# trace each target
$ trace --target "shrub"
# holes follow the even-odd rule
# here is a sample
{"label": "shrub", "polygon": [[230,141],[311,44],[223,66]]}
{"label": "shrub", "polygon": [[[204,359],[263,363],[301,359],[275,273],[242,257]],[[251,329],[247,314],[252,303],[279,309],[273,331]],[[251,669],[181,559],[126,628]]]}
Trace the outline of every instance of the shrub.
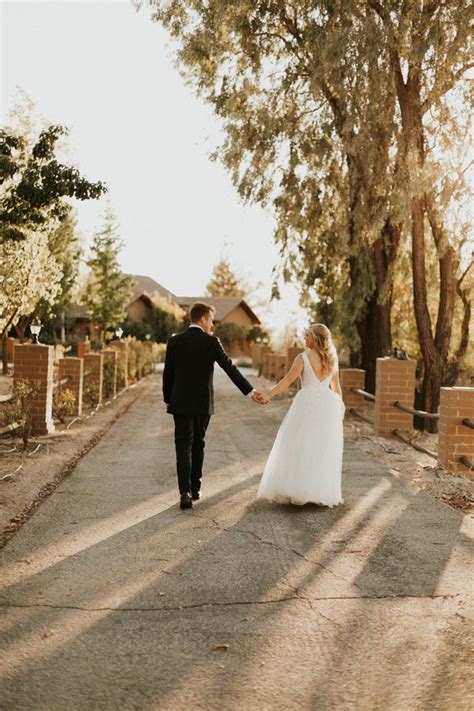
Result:
{"label": "shrub", "polygon": [[76,402],[76,397],[73,391],[67,388],[57,388],[53,394],[52,412],[54,417],[63,423],[67,417],[71,416],[74,414]]}

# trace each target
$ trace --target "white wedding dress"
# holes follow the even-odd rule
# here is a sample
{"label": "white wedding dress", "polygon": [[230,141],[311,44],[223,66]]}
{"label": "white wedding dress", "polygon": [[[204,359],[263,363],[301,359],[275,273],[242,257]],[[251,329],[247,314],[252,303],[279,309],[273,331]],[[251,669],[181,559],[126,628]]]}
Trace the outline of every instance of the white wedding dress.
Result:
{"label": "white wedding dress", "polygon": [[341,473],[342,469],[344,405],[341,397],[330,388],[330,380],[337,367],[328,376],[320,381],[316,375],[307,354],[303,351],[303,371],[300,377],[302,386],[296,395],[280,427],[266,465],[256,498],[264,498],[279,503],[290,503],[300,505],[311,502],[332,507],[343,502],[341,494]]}

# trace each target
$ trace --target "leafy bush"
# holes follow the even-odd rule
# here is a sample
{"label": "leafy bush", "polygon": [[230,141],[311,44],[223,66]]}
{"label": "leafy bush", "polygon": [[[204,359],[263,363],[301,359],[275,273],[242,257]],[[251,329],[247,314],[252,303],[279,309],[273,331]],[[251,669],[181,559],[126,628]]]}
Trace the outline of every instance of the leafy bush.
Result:
{"label": "leafy bush", "polygon": [[36,383],[29,381],[20,381],[15,386],[13,393],[13,399],[3,406],[0,410],[0,427],[17,424],[22,428],[22,435],[25,447],[28,442],[31,429],[31,398],[37,394],[38,390]]}
{"label": "leafy bush", "polygon": [[238,324],[230,322],[225,322],[217,325],[215,329],[215,334],[222,342],[224,348],[230,348],[231,345],[235,343],[241,343],[245,340],[246,334],[246,330]]}
{"label": "leafy bush", "polygon": [[57,388],[53,393],[52,412],[54,417],[61,422],[64,422],[66,418],[73,415],[75,411],[76,397],[73,391],[67,388]]}

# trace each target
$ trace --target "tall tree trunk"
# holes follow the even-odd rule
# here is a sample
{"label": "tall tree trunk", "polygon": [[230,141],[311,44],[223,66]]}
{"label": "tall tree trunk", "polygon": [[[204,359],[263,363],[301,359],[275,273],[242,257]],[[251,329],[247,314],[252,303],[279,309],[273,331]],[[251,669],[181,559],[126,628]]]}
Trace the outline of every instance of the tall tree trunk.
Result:
{"label": "tall tree trunk", "polygon": [[[411,202],[412,262],[414,309],[420,347],[424,363],[424,374],[418,401],[423,409],[429,412],[435,412],[438,408],[444,368],[443,356],[438,349],[434,338],[430,314],[428,308],[428,299],[426,277],[425,248],[425,223],[426,199],[423,192],[413,194]],[[407,164],[414,159],[418,173],[407,176],[413,184],[423,184],[421,179],[425,158],[421,103],[419,70],[411,68],[405,85],[400,71],[397,80],[397,91],[401,113],[404,145],[404,153]],[[433,432],[437,431],[437,421],[425,420],[424,428]]]}

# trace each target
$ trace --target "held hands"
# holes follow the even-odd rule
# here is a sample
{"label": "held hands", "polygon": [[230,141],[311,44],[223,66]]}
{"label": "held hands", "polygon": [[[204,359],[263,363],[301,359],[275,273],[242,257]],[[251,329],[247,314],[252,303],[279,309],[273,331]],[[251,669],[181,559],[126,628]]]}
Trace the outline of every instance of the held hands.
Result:
{"label": "held hands", "polygon": [[253,401],[261,405],[266,405],[270,400],[267,393],[264,393],[260,391],[256,390],[251,395]]}

